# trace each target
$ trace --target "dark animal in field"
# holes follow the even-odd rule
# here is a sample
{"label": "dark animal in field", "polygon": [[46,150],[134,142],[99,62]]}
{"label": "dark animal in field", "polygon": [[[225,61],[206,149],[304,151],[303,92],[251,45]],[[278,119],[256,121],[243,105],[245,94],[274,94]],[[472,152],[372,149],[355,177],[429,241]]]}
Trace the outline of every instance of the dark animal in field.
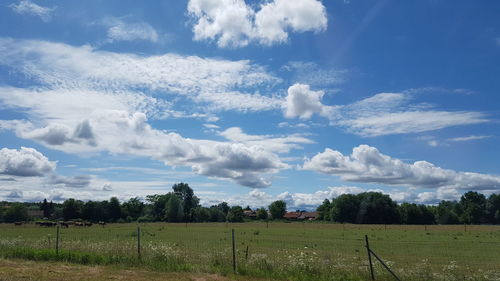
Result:
{"label": "dark animal in field", "polygon": [[47,227],[52,227],[57,225],[57,223],[56,222],[46,221],[46,222],[44,221],[42,222],[36,222],[36,225]]}
{"label": "dark animal in field", "polygon": [[91,222],[84,222],[84,226],[90,226],[88,227],[92,226],[92,223]]}
{"label": "dark animal in field", "polygon": [[84,225],[84,223],[82,222],[76,222],[75,221],[74,226],[81,227],[85,226]]}
{"label": "dark animal in field", "polygon": [[102,221],[99,221],[98,224],[103,227],[106,225],[106,222]]}
{"label": "dark animal in field", "polygon": [[20,226],[23,225],[23,222],[14,222],[15,227],[16,226]]}
{"label": "dark animal in field", "polygon": [[61,222],[59,223],[62,228],[68,228],[69,226],[69,224],[65,222]]}

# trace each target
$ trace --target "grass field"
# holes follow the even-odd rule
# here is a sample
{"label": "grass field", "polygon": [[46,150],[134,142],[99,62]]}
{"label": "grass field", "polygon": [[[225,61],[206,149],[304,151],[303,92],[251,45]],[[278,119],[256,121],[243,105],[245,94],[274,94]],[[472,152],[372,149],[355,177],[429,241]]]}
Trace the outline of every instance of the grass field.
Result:
{"label": "grass field", "polygon": [[[32,260],[59,261],[82,264],[111,265],[157,271],[202,273],[232,276],[232,250],[231,229],[235,230],[236,257],[238,276],[290,280],[369,280],[368,262],[364,239],[364,234],[368,235],[371,249],[379,256],[404,280],[500,280],[500,226],[443,226],[353,225],[310,223],[269,223],[269,227],[264,223],[222,224],[212,223],[190,224],[141,223],[141,257],[139,261],[137,249],[137,224],[115,224],[82,228],[72,227],[60,230],[59,255],[55,251],[56,229],[29,225],[20,226],[0,225],[0,256],[8,259],[17,258]],[[392,280],[390,275],[375,261],[375,274],[378,280]]]}

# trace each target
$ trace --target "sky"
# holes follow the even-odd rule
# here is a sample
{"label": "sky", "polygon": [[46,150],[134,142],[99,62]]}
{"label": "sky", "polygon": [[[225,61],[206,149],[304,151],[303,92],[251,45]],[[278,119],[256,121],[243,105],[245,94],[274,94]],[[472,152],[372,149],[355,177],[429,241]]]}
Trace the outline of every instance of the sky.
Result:
{"label": "sky", "polygon": [[500,192],[500,16],[500,1],[276,0],[103,1],[1,0],[0,5],[0,200],[36,202],[46,199],[61,202],[69,198],[84,200],[106,200],[115,195],[121,200],[169,192],[173,183],[188,182],[205,207],[224,201],[232,205],[266,206],[274,200],[285,200],[289,209],[313,209],[323,201],[343,194],[376,191],[388,194],[398,202],[435,204],[441,200],[456,200],[470,189],[487,195]]}

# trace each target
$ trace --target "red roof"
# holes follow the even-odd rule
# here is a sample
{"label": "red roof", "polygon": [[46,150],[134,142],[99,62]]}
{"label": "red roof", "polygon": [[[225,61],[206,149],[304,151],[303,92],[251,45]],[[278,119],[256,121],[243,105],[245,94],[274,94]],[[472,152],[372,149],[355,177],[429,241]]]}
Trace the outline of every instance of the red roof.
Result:
{"label": "red roof", "polygon": [[297,219],[301,214],[301,212],[286,212],[284,216],[284,218],[289,219]]}

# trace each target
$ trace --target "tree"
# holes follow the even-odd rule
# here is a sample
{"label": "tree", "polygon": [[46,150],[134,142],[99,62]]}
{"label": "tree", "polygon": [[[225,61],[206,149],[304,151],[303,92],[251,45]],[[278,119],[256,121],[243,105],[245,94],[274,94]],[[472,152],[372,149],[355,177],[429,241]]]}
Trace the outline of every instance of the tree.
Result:
{"label": "tree", "polygon": [[121,218],[122,216],[122,212],[120,203],[117,197],[111,197],[109,201],[109,203],[107,207],[109,218],[110,220],[114,222]]}
{"label": "tree", "polygon": [[165,217],[165,211],[166,205],[171,196],[176,196],[172,193],[166,193],[168,194],[159,195],[161,194],[150,195],[146,196],[147,201],[151,202],[150,215],[156,220],[163,220]]}
{"label": "tree", "polygon": [[316,209],[319,213],[318,220],[325,220],[327,221],[331,220],[331,202],[327,199],[325,199],[321,205]]}
{"label": "tree", "polygon": [[44,211],[43,212],[43,216],[47,218],[50,218],[52,216],[53,210],[53,204],[51,200],[50,205],[47,200],[48,199],[44,199],[40,206],[40,210]]}
{"label": "tree", "polygon": [[171,196],[170,196],[165,206],[165,210],[164,212],[165,214],[164,219],[169,222],[180,222],[183,220],[184,214],[182,205],[182,201],[175,195]]}
{"label": "tree", "polygon": [[208,208],[207,208],[199,206],[193,209],[193,220],[197,222],[204,222],[209,221],[210,217],[209,211]]}
{"label": "tree", "polygon": [[268,208],[271,215],[272,219],[282,219],[284,215],[286,212],[286,202],[282,200],[278,200],[271,203]]}
{"label": "tree", "polygon": [[230,208],[228,204],[229,203],[224,202],[220,202],[222,203],[219,203],[216,207],[220,210],[226,215],[228,214]]}
{"label": "tree", "polygon": [[331,220],[339,222],[345,222],[354,223],[357,221],[359,212],[360,204],[360,197],[352,194],[343,194],[332,200],[330,216]]}
{"label": "tree", "polygon": [[209,221],[214,222],[222,222],[226,221],[226,215],[221,209],[216,206],[212,206],[208,209],[209,217]]}
{"label": "tree", "polygon": [[187,183],[181,183],[175,184],[172,187],[172,188],[174,192],[182,201],[182,206],[184,213],[184,220],[187,221],[191,221],[193,220],[192,215],[193,209],[197,207],[199,204],[199,199],[195,196],[193,191],[189,186]]}
{"label": "tree", "polygon": [[88,201],[83,204],[81,212],[81,218],[85,220],[92,221],[99,221],[100,219],[99,217],[101,212],[99,207],[98,202],[92,201]]}
{"label": "tree", "polygon": [[7,209],[4,215],[4,221],[6,222],[10,222],[27,221],[29,217],[28,216],[28,211],[25,205],[21,203],[14,203]]}
{"label": "tree", "polygon": [[383,194],[379,192],[365,192],[357,195],[359,202],[359,209],[358,216],[356,221],[357,223],[372,224],[390,224],[399,223],[399,214],[397,210],[397,206],[395,202],[391,199],[389,195]]}
{"label": "tree", "polygon": [[473,191],[469,191],[461,196],[461,198],[459,202],[459,206],[462,212],[460,218],[464,223],[475,224],[481,223],[486,221],[486,199],[484,195]]}
{"label": "tree", "polygon": [[436,211],[436,222],[439,224],[456,224],[460,223],[459,218],[455,210],[458,209],[458,203],[455,201],[446,201],[442,200],[438,205]]}
{"label": "tree", "polygon": [[398,207],[402,224],[434,224],[435,219],[434,214],[430,211],[428,207],[424,205],[419,205],[412,203],[403,203]]}
{"label": "tree", "polygon": [[64,220],[70,220],[74,219],[81,218],[81,211],[83,204],[83,202],[79,200],[76,200],[72,198],[68,199],[63,202],[63,214]]}
{"label": "tree", "polygon": [[500,222],[500,194],[491,194],[488,199],[486,205],[486,214],[488,219],[490,223],[495,224],[499,224]]}
{"label": "tree", "polygon": [[132,220],[136,220],[141,216],[144,209],[144,203],[140,201],[138,197],[134,197],[136,198],[131,198],[127,201],[122,204],[122,208],[124,212],[126,217],[130,217]]}
{"label": "tree", "polygon": [[266,209],[265,208],[261,208],[257,210],[257,214],[256,214],[258,219],[263,220],[267,220],[268,218],[268,213]]}
{"label": "tree", "polygon": [[227,218],[229,222],[243,222],[243,210],[241,206],[235,206],[231,207],[228,213]]}

